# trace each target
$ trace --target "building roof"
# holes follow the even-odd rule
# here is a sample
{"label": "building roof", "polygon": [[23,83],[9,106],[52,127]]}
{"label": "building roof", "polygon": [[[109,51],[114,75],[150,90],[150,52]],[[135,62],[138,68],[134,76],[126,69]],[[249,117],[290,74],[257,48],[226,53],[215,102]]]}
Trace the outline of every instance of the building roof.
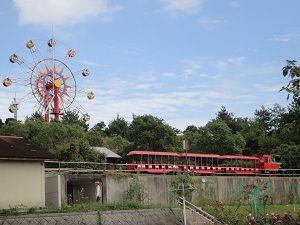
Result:
{"label": "building roof", "polygon": [[31,143],[23,138],[24,137],[6,136],[0,136],[0,160],[56,160],[57,158],[52,154],[45,149],[42,148],[36,145]]}
{"label": "building roof", "polygon": [[91,147],[98,151],[102,153],[105,153],[107,156],[107,158],[122,158],[121,156],[108,149],[105,147]]}

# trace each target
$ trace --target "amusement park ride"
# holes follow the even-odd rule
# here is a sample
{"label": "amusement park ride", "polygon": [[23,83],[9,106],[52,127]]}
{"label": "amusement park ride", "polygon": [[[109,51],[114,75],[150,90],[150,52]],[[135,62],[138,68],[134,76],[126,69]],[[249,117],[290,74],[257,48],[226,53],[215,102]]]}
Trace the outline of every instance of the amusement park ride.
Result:
{"label": "amusement park ride", "polygon": [[[59,53],[64,52],[60,60],[56,58],[57,41],[52,37],[48,42],[44,41],[46,52],[46,54],[38,49],[38,43],[34,40],[28,40],[24,46],[25,51],[12,54],[9,59],[10,63],[14,65],[18,65],[27,73],[26,77],[18,78],[10,74],[5,77],[2,83],[6,88],[10,88],[16,85],[21,85],[31,89],[29,93],[22,97],[17,101],[15,95],[12,102],[12,103],[9,107],[9,111],[15,114],[15,119],[20,106],[20,102],[28,100],[33,97],[37,103],[36,111],[40,113],[44,116],[45,121],[49,122],[52,118],[59,122],[61,116],[68,110],[73,110],[82,115],[82,119],[86,121],[90,121],[90,116],[81,104],[76,101],[77,94],[84,93],[89,101],[96,97],[93,91],[78,87],[77,83],[81,84],[85,83],[81,79],[88,77],[90,74],[89,68],[78,66],[80,64],[76,57],[77,55],[74,49],[60,49]],[[77,69],[74,73],[66,63],[74,65]],[[75,79],[80,79],[79,83]]]}

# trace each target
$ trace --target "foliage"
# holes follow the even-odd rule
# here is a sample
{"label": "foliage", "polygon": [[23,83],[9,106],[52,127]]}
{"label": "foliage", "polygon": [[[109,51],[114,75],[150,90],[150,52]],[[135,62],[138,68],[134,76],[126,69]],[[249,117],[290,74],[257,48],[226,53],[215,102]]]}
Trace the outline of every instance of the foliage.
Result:
{"label": "foliage", "polygon": [[64,124],[75,125],[75,124],[79,126],[85,130],[86,131],[88,130],[88,126],[89,126],[84,119],[80,119],[78,112],[74,111],[67,111],[62,115],[61,119],[61,123]]}
{"label": "foliage", "polygon": [[135,116],[130,126],[129,135],[129,141],[134,143],[133,144],[132,148],[137,149],[149,150],[158,151],[173,151],[175,152],[181,149],[181,144],[177,138],[178,130],[168,125],[162,120],[150,115],[145,115],[143,116]]}
{"label": "foliage", "polygon": [[139,181],[137,176],[136,176],[134,177],[133,177],[129,185],[129,186],[128,190],[126,194],[126,198],[124,199],[129,200],[135,202],[139,202],[141,203],[147,198],[144,185]]}
{"label": "foliage", "polygon": [[106,158],[105,154],[101,153],[90,147],[90,146],[87,140],[83,139],[74,139],[67,145],[61,148],[58,152],[58,156],[60,161],[64,161],[83,162],[93,162],[104,163]]}
{"label": "foliage", "polygon": [[287,90],[288,94],[287,99],[289,100],[290,95],[292,95],[293,102],[295,102],[299,107],[300,99],[300,75],[300,67],[296,66],[296,62],[298,61],[292,60],[286,60],[287,64],[282,70],[283,76],[286,77],[290,78],[290,79],[289,83],[285,86],[282,87],[281,91],[285,90],[286,92]]}
{"label": "foliage", "polygon": [[3,135],[12,136],[27,137],[28,135],[28,131],[25,126],[20,122],[22,121],[18,121],[14,119],[10,120],[6,120],[5,124],[2,127],[0,131],[0,134]]}
{"label": "foliage", "polygon": [[273,150],[271,153],[275,155],[280,155],[281,157],[281,161],[284,166],[284,168],[287,168],[300,169],[300,163],[299,165],[300,155],[300,145],[292,145],[282,144]]}
{"label": "foliage", "polygon": [[4,124],[1,118],[0,121],[0,130]]}
{"label": "foliage", "polygon": [[133,144],[131,143],[133,142],[129,142],[128,139],[121,137],[123,136],[117,135],[113,135],[110,137],[105,137],[103,140],[104,146],[105,146],[109,149],[117,153],[122,156],[126,156],[124,155],[126,154],[124,150]]}
{"label": "foliage", "polygon": [[119,117],[119,115],[118,114],[117,118],[110,122],[108,126],[105,130],[105,134],[110,137],[111,136],[121,136],[122,138],[126,138],[128,137],[129,129],[129,125],[127,121],[123,118]]}
{"label": "foliage", "polygon": [[291,212],[285,209],[289,208],[285,206],[280,206],[280,205],[272,207],[264,214],[260,216],[253,216],[247,209],[248,206],[242,206],[238,213],[234,208],[234,206],[227,205],[221,201],[216,201],[210,203],[203,207],[205,211],[206,210],[212,215],[219,221],[224,224],[237,225],[271,225],[275,224],[288,225],[295,225],[300,223],[300,212],[294,213]]}
{"label": "foliage", "polygon": [[86,134],[86,138],[91,146],[97,147],[102,146],[103,146],[103,132],[100,132],[96,130],[89,130]]}
{"label": "foliage", "polygon": [[187,173],[183,173],[185,174],[177,174],[177,175],[172,177],[171,182],[171,188],[176,195],[182,197],[184,191],[184,197],[188,199],[192,198],[191,197],[191,195],[194,189],[194,185],[195,183],[193,179],[192,180],[192,176]]}
{"label": "foliage", "polygon": [[62,205],[62,207],[58,208],[48,208],[44,209],[28,208],[24,207],[26,206],[21,206],[13,208],[7,209],[0,209],[0,216],[13,216],[33,214],[42,214],[57,213],[80,212],[104,211],[119,210],[126,210],[149,209],[155,209],[164,208],[164,206],[151,204],[144,204],[140,202],[128,200],[123,201],[115,203],[105,203],[101,204],[97,203],[86,203],[67,205]]}
{"label": "foliage", "polygon": [[246,143],[243,137],[240,132],[233,134],[231,130],[224,121],[218,120],[214,120],[207,123],[205,127],[199,129],[200,136],[197,141],[195,150],[199,153],[225,154],[237,155],[241,155]]}

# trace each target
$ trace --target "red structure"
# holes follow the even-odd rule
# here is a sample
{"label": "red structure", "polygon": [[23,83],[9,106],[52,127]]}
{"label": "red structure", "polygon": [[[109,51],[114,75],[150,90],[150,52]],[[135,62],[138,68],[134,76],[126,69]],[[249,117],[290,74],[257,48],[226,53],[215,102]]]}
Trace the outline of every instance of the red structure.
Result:
{"label": "red structure", "polygon": [[202,175],[220,174],[237,175],[273,174],[280,173],[281,171],[281,163],[272,160],[271,156],[266,155],[262,156],[244,156],[226,155],[208,154],[186,153],[163,152],[147,151],[142,151],[138,150],[136,151],[132,151],[127,154],[129,160],[127,166],[127,171],[137,172],[137,171],[146,173],[167,174],[183,172],[187,172]]}
{"label": "red structure", "polygon": [[[23,77],[17,78],[8,76],[2,81],[3,86],[9,89],[14,83],[24,85],[22,86],[31,87],[31,92],[19,100],[25,101],[29,100],[33,95],[38,103],[36,111],[42,114],[47,122],[48,122],[52,119],[59,121],[61,116],[68,110],[77,112],[83,115],[83,120],[90,121],[90,116],[80,104],[76,103],[75,98],[78,92],[85,93],[88,99],[91,100],[96,96],[92,91],[78,88],[76,78],[80,78],[76,75],[82,75],[82,78],[89,76],[90,72],[87,68],[77,67],[78,61],[74,59],[77,54],[73,48],[63,53],[65,51],[60,51],[58,52],[64,54],[60,60],[54,57],[59,54],[55,51],[57,47],[56,41],[53,38],[47,41],[48,47],[47,51],[42,53],[34,40],[29,40],[24,47],[27,51],[12,54],[8,60],[13,64],[18,64],[26,73],[29,77]],[[15,113],[19,108],[19,101],[10,106],[9,110]],[[77,71],[73,72],[67,65],[67,64],[73,64],[74,69],[76,66]],[[46,54],[47,58],[43,58],[44,54]],[[83,82],[79,81],[80,85]]]}

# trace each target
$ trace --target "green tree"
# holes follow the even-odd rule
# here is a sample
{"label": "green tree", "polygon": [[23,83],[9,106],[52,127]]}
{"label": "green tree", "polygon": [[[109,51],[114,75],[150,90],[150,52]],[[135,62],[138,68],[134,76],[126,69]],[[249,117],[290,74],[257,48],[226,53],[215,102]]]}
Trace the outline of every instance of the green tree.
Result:
{"label": "green tree", "polygon": [[104,140],[104,144],[103,145],[107,147],[109,149],[117,153],[122,156],[125,156],[126,153],[125,150],[126,149],[130,146],[132,145],[132,143],[128,141],[128,139],[121,137],[123,136],[118,135],[114,135],[110,137],[106,137]]}
{"label": "green tree", "polygon": [[86,137],[88,141],[91,146],[98,147],[103,145],[103,136],[102,138],[103,132],[100,132],[96,130],[90,130],[86,133]]}
{"label": "green tree", "polygon": [[90,145],[95,147],[98,146],[103,146],[103,139],[105,136],[104,129],[106,125],[105,124],[103,121],[101,121],[96,124],[86,133],[86,137],[89,142]]}
{"label": "green tree", "polygon": [[279,131],[279,138],[281,143],[292,144],[300,144],[300,107],[298,107],[295,103],[291,103],[288,107],[288,111],[284,114],[281,117],[281,123]]}
{"label": "green tree", "polygon": [[101,133],[101,136],[104,136],[104,130],[106,126],[104,122],[102,121],[101,121],[97,123],[89,130],[100,132],[98,133]]}
{"label": "green tree", "polygon": [[145,115],[141,116],[135,116],[132,122],[129,127],[129,136],[128,140],[133,143],[132,148],[145,150],[160,151],[179,151],[183,148],[181,146],[180,139],[176,136],[180,131],[176,129],[165,123],[166,122],[162,119],[157,118],[151,115]]}
{"label": "green tree", "polygon": [[46,129],[47,123],[42,119],[32,120],[26,119],[24,125],[25,126],[28,133],[26,137],[27,140],[35,142],[37,144],[39,144],[38,140],[34,139],[39,135],[39,133],[45,129]]}
{"label": "green tree", "polygon": [[69,144],[71,140],[82,138],[85,138],[86,133],[83,128],[76,124],[72,125],[68,124],[63,124],[59,122],[54,121],[49,123],[45,123],[45,125],[41,131],[35,136],[34,135],[31,139],[32,141],[40,146],[52,151],[53,153],[57,155],[57,151],[63,146],[65,146]]}
{"label": "green tree", "polygon": [[263,125],[257,121],[253,120],[248,120],[250,121],[245,122],[241,131],[241,133],[244,138],[246,142],[246,143],[245,147],[243,151],[243,155],[258,155],[260,151],[260,146],[261,142],[259,141],[261,136],[264,136],[265,138],[265,130],[264,125]]}
{"label": "green tree", "polygon": [[[193,126],[188,126],[183,133],[183,135],[181,137],[181,142],[182,144],[183,140],[187,140],[189,144],[189,152],[194,152],[192,153],[200,152],[197,150],[197,146],[198,140],[200,137],[200,132],[197,127]],[[179,137],[180,139],[180,136]]]}
{"label": "green tree", "polygon": [[274,104],[273,108],[266,108],[262,106],[260,110],[256,110],[255,113],[254,121],[256,121],[259,125],[257,126],[263,128],[263,130],[259,129],[261,131],[259,136],[257,136],[258,144],[258,149],[259,147],[257,154],[263,155],[264,154],[270,154],[271,150],[275,148],[280,145],[282,140],[281,137],[282,129],[284,125],[284,120],[282,119],[286,117],[286,112],[285,108],[283,108],[278,104]]}
{"label": "green tree", "polygon": [[42,114],[36,111],[36,112],[31,115],[30,117],[26,117],[26,118],[25,122],[26,120],[37,121],[45,121],[45,120]]}
{"label": "green tree", "polygon": [[79,114],[75,111],[66,111],[62,117],[61,118],[61,123],[63,124],[67,124],[72,125],[76,124],[83,128],[83,129],[87,131],[89,126],[90,125],[86,124],[86,121],[82,119],[80,119]]}
{"label": "green tree", "polygon": [[107,160],[105,154],[99,152],[90,147],[88,141],[82,138],[78,138],[80,139],[75,139],[65,146],[61,147],[57,155],[60,161],[64,161],[85,162],[94,162],[103,163]]}
{"label": "green tree", "polygon": [[285,169],[300,169],[300,163],[299,165],[300,157],[300,145],[291,145],[283,144],[272,150],[271,154],[274,155],[280,155],[281,157],[281,161]]}
{"label": "green tree", "polygon": [[4,124],[1,118],[0,121],[0,130]]}
{"label": "green tree", "polygon": [[297,61],[293,60],[287,60],[287,65],[282,69],[283,75],[284,77],[288,77],[290,80],[287,85],[282,87],[281,90],[282,91],[287,91],[288,94],[287,99],[288,101],[291,95],[294,103],[298,106],[300,106],[300,67],[298,66],[296,66]]}
{"label": "green tree", "polygon": [[234,134],[242,130],[242,123],[244,122],[243,119],[235,117],[234,113],[230,113],[226,110],[225,106],[222,106],[220,111],[218,112],[216,116],[216,120],[220,120],[224,121],[227,125],[232,131],[233,135]]}
{"label": "green tree", "polygon": [[200,136],[197,141],[196,148],[198,153],[204,153],[219,154],[223,155],[228,154],[237,155],[241,155],[246,143],[242,135],[238,132],[234,135],[231,130],[224,121],[218,120],[214,120],[207,123],[206,126],[200,128]]}
{"label": "green tree", "polygon": [[14,119],[8,119],[4,122],[6,123],[1,127],[0,132],[1,135],[12,136],[24,137],[25,139],[28,135],[28,131],[24,125],[21,121],[18,121]]}
{"label": "green tree", "polygon": [[119,115],[118,114],[117,118],[110,122],[108,126],[105,130],[106,135],[109,136],[118,135],[124,138],[126,138],[128,137],[129,127],[128,122],[123,118],[119,117]]}

